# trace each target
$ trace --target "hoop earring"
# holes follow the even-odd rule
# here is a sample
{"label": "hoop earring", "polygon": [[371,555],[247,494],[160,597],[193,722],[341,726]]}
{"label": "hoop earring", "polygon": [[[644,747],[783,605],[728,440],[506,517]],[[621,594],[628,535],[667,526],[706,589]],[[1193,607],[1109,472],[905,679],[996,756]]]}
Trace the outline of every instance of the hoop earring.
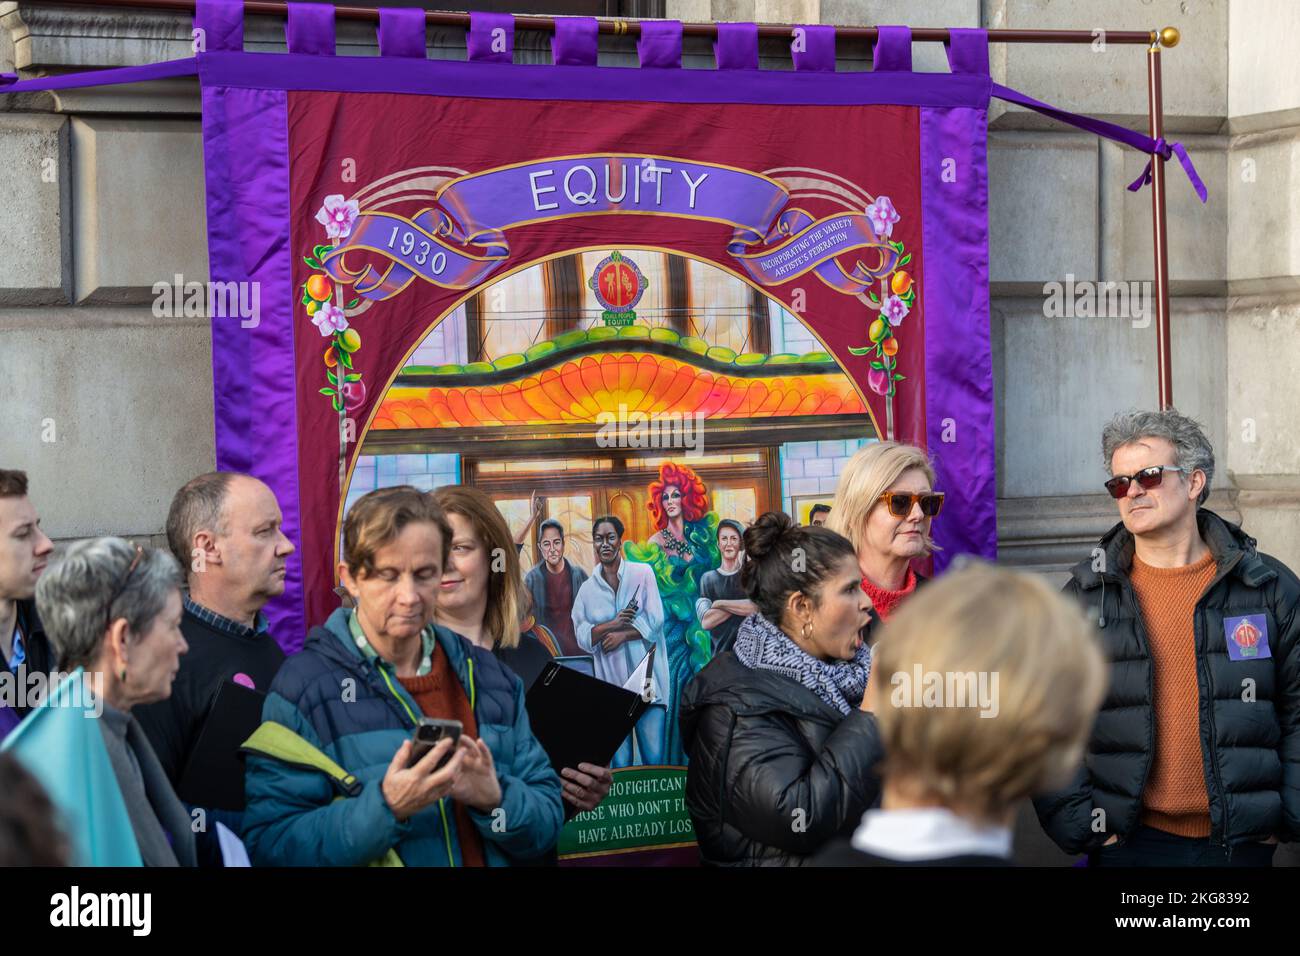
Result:
{"label": "hoop earring", "polygon": [[801,636],[806,641],[811,641],[810,631],[812,630],[810,622],[804,622],[801,629]]}
{"label": "hoop earring", "polygon": [[124,666],[119,673],[119,682],[125,685],[127,678],[127,670]]}

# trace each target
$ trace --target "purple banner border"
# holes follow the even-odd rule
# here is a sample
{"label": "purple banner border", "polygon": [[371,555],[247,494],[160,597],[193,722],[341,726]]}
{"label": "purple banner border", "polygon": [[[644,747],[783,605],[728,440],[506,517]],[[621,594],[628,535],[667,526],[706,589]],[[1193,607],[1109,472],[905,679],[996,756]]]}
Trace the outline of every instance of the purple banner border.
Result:
{"label": "purple banner border", "polygon": [[[926,445],[937,471],[937,489],[947,492],[944,514],[934,522],[932,534],[940,548],[934,555],[935,572],[943,570],[958,554],[971,554],[992,561],[997,558],[995,413],[989,316],[987,110],[938,109],[920,111],[920,149],[924,267],[922,279],[925,316]],[[946,202],[945,190],[962,189],[964,202]],[[960,185],[944,178],[949,163],[955,163]]]}
{"label": "purple banner border", "polygon": [[[272,635],[288,653],[301,648],[306,632],[302,563],[293,319],[292,264],[290,237],[287,95],[282,91],[203,89],[202,110],[210,274],[215,281],[258,282],[260,313],[258,325],[244,329],[238,319],[212,317],[213,388],[217,469],[247,472],[264,481],[276,495],[283,516],[282,529],[297,549],[288,557],[285,592],[265,607]],[[238,135],[238,148],[232,148],[228,138]]]}
{"label": "purple banner border", "polygon": [[338,68],[322,69],[323,58],[283,53],[215,53],[198,55],[202,86],[260,89],[410,93],[463,97],[469,89],[475,97],[532,100],[746,103],[778,105],[889,105],[987,108],[993,85],[988,76],[893,72],[837,73],[671,69],[656,70],[650,77],[639,68],[569,66],[561,70],[548,65],[447,61],[399,57],[336,57],[328,60]]}

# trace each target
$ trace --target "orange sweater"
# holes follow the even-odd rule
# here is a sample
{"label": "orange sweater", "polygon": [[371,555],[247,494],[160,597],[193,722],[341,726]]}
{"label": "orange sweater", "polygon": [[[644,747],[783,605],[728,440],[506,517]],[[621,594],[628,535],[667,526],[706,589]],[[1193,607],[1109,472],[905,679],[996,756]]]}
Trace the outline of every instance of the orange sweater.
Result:
{"label": "orange sweater", "polygon": [[1192,565],[1170,569],[1153,567],[1134,556],[1130,578],[1137,596],[1148,638],[1153,674],[1155,748],[1144,792],[1141,824],[1183,837],[1207,838],[1211,831],[1199,721],[1199,692],[1194,634],[1194,607],[1215,575],[1216,567],[1213,556],[1209,554]]}

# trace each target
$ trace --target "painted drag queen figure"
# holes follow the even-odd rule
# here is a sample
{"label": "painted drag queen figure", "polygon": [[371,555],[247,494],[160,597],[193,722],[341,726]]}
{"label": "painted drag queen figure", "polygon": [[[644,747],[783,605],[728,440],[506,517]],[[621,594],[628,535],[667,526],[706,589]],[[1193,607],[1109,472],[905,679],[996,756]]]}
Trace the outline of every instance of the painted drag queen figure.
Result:
{"label": "painted drag queen figure", "polygon": [[643,546],[628,542],[624,549],[629,560],[647,563],[653,568],[664,610],[664,635],[668,653],[669,679],[664,757],[668,765],[685,765],[685,756],[677,720],[681,688],[707,663],[711,655],[711,635],[701,627],[695,611],[701,576],[721,564],[716,542],[717,515],[709,510],[706,485],[690,467],[668,461],[660,467],[658,480],[650,483],[647,507],[658,530]]}

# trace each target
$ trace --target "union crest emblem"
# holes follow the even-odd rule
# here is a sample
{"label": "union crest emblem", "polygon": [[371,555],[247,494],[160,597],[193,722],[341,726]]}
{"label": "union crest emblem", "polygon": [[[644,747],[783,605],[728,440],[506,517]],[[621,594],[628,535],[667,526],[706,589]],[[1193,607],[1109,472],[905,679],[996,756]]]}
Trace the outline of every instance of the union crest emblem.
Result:
{"label": "union crest emblem", "polygon": [[1230,660],[1236,661],[1269,659],[1272,655],[1269,643],[1269,626],[1267,616],[1261,613],[1225,618],[1223,624],[1226,646]]}
{"label": "union crest emblem", "polygon": [[630,326],[635,320],[634,306],[639,302],[647,287],[646,277],[632,260],[615,251],[611,255],[600,261],[588,281],[588,285],[593,291],[598,302],[603,308],[602,318],[607,326]]}
{"label": "union crest emblem", "polygon": [[1255,657],[1258,653],[1258,645],[1261,634],[1260,630],[1247,618],[1240,621],[1232,633],[1232,639],[1238,646],[1243,657]]}

